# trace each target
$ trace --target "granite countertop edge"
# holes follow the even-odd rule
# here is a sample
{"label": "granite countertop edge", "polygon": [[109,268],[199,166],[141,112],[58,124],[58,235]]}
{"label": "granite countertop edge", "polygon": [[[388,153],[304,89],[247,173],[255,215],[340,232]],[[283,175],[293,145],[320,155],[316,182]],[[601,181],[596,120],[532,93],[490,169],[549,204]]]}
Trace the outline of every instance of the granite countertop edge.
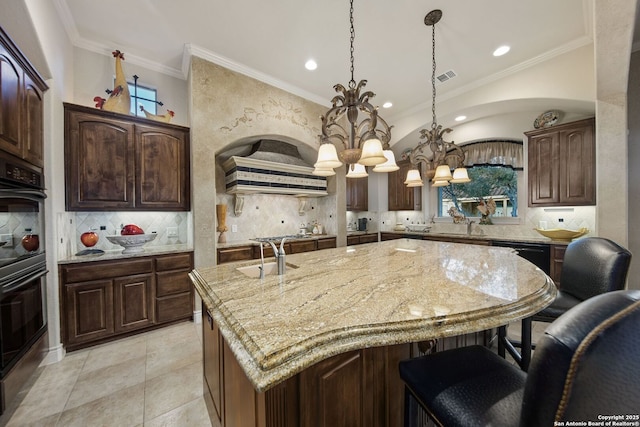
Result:
{"label": "granite countertop edge", "polygon": [[[258,246],[259,242],[252,240],[240,240],[236,241],[221,243],[217,243],[217,248],[229,248],[245,246]],[[313,240],[317,240],[325,238],[336,238],[336,235],[328,234],[308,234],[303,236],[301,235],[295,237],[295,239],[287,240],[290,241]]]}
{"label": "granite countertop edge", "polygon": [[145,247],[143,251],[138,253],[122,254],[123,249],[106,250],[104,254],[79,255],[73,255],[66,258],[62,258],[58,260],[58,265],[90,262],[99,261],[113,260],[134,258],[148,256],[179,253],[186,252],[191,252],[194,250],[192,245],[184,244],[178,244],[176,245],[171,245],[153,246]]}

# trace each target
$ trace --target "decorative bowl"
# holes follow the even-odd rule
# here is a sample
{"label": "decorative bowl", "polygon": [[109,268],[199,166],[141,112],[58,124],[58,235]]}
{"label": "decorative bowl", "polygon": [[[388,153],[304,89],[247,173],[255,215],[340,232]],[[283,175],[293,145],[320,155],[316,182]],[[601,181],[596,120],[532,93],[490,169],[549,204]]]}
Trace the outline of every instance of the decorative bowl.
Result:
{"label": "decorative bowl", "polygon": [[559,229],[540,229],[536,228],[535,230],[542,235],[549,238],[553,240],[569,242],[571,240],[584,235],[590,231],[586,228],[581,228],[577,230]]}
{"label": "decorative bowl", "polygon": [[155,239],[157,235],[155,234],[138,234],[134,235],[114,235],[106,236],[109,241],[115,244],[117,244],[125,248],[122,252],[124,254],[139,253],[144,251],[142,246],[147,243]]}

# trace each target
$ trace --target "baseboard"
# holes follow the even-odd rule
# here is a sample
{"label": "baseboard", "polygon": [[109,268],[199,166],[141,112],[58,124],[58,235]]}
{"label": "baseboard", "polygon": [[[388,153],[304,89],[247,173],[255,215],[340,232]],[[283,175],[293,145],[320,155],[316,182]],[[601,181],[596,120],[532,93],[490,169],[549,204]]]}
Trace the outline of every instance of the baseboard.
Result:
{"label": "baseboard", "polygon": [[39,366],[44,366],[48,365],[62,361],[66,354],[64,347],[60,342],[59,344],[53,347],[50,347],[47,354]]}

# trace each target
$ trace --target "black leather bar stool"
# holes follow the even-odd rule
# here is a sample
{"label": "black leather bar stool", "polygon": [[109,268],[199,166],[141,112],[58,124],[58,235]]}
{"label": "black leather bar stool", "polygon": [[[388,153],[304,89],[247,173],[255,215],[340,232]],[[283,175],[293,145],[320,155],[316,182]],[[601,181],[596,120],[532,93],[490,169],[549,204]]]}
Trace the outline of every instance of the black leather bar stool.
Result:
{"label": "black leather bar stool", "polygon": [[[551,305],[533,316],[522,321],[522,342],[508,340],[505,327],[499,328],[499,354],[505,356],[505,348],[521,366],[523,370],[527,370],[531,355],[531,321],[552,322],[571,308],[592,297],[604,293],[624,289],[632,255],[627,249],[606,238],[588,237],[573,241],[568,245],[566,250],[561,273],[560,288],[556,298]],[[520,347],[522,352],[518,353],[515,348]]]}
{"label": "black leather bar stool", "polygon": [[538,344],[528,374],[485,347],[477,346],[463,347],[399,362],[400,375],[405,384],[405,426],[414,426],[413,405],[416,401],[439,426],[517,426],[526,427],[553,426],[555,421],[599,421],[602,414],[637,415],[640,404],[640,302],[640,290],[611,292],[591,298],[568,311],[548,327]]}

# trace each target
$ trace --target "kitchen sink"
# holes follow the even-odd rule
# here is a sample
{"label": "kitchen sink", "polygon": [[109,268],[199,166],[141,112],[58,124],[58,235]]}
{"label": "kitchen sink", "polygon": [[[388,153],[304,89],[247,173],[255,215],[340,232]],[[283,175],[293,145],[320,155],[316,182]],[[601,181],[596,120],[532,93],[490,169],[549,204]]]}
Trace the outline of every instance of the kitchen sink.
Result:
{"label": "kitchen sink", "polygon": [[[260,278],[260,264],[256,264],[243,267],[236,268],[236,270],[240,272],[246,276],[252,278]],[[270,275],[277,275],[277,262],[269,262],[264,264],[264,272],[265,276]],[[287,269],[296,269],[299,267],[297,265],[286,263]]]}

